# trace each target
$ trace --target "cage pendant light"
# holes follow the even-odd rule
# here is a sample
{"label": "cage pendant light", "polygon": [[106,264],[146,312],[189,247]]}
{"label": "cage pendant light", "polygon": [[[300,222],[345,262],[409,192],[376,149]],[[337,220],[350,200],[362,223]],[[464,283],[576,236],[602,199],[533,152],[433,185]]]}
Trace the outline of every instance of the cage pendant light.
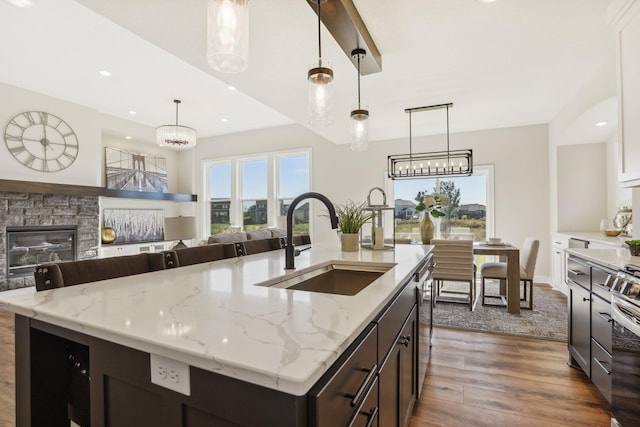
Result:
{"label": "cage pendant light", "polygon": [[368,127],[369,111],[361,105],[360,62],[366,55],[366,50],[358,48],[353,50],[351,53],[353,59],[357,61],[358,83],[358,102],[356,108],[353,109],[350,114],[351,134],[351,143],[350,147],[352,151],[365,151],[368,147]]}
{"label": "cage pendant light", "polygon": [[196,146],[196,131],[192,128],[184,126],[178,125],[178,107],[181,102],[180,100],[176,100],[172,101],[176,104],[176,125],[165,125],[157,127],[156,141],[159,146],[164,147],[166,146],[178,150],[182,150],[192,148]]}
{"label": "cage pendant light", "polygon": [[[449,125],[449,109],[453,107],[452,103],[404,109],[409,115],[409,154],[395,155],[388,156],[388,176],[392,179],[410,179],[426,177],[470,176],[473,172],[473,157],[471,149],[455,150],[450,150]],[[421,111],[434,110],[437,109],[446,109],[446,139],[447,147],[446,151],[440,151],[417,153],[412,153],[412,113]]]}
{"label": "cage pendant light", "polygon": [[317,5],[318,29],[318,60],[314,61],[308,72],[308,97],[309,119],[310,125],[328,125],[332,124],[334,120],[333,109],[333,71],[331,67],[331,62],[322,58],[321,39],[321,4],[327,0],[308,0]]}
{"label": "cage pendant light", "polygon": [[249,0],[208,0],[207,19],[207,61],[212,68],[223,73],[239,73],[244,71],[248,64],[249,40]]}

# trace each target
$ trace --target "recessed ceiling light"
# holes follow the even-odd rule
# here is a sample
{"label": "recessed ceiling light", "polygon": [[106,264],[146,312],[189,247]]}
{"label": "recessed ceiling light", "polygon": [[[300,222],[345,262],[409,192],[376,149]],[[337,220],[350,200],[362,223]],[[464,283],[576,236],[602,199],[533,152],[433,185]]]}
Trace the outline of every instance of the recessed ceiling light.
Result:
{"label": "recessed ceiling light", "polygon": [[130,140],[133,138],[130,136],[125,136],[125,139]]}
{"label": "recessed ceiling light", "polygon": [[15,6],[23,8],[30,7],[34,5],[34,3],[30,0],[7,0],[7,1]]}
{"label": "recessed ceiling light", "polygon": [[606,124],[608,123],[604,121],[601,122],[599,122],[594,125],[600,127],[607,125]]}
{"label": "recessed ceiling light", "polygon": [[107,77],[111,76],[111,72],[110,72],[106,70],[99,70],[98,73],[103,76],[106,77]]}
{"label": "recessed ceiling light", "polygon": [[136,115],[137,113],[136,111],[130,110],[128,113],[131,115]]}
{"label": "recessed ceiling light", "polygon": [[485,3],[491,3],[496,1],[494,0],[479,0],[480,2]]}
{"label": "recessed ceiling light", "polygon": [[235,89],[237,88],[231,85],[229,85],[228,88],[229,90],[233,91],[237,90]]}
{"label": "recessed ceiling light", "polygon": [[227,123],[229,120],[225,118],[224,118],[220,120],[224,123]]}

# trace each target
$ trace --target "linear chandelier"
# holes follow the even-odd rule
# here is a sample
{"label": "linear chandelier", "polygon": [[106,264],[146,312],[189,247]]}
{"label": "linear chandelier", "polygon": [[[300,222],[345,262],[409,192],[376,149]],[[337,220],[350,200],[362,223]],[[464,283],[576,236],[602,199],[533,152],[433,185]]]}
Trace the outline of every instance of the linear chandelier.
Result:
{"label": "linear chandelier", "polygon": [[[449,145],[450,140],[449,129],[449,109],[453,107],[451,103],[404,109],[409,115],[409,154],[393,155],[388,156],[388,177],[394,180],[399,179],[409,179],[427,177],[470,176],[473,172],[473,158],[471,149],[459,150],[450,150]],[[412,113],[437,109],[446,109],[446,151],[438,151],[422,153],[412,153]]]}
{"label": "linear chandelier", "polygon": [[176,104],[176,121],[175,125],[165,125],[157,127],[156,143],[162,147],[166,146],[178,150],[188,149],[196,146],[196,131],[192,128],[184,126],[178,125],[178,107],[181,102],[180,100],[176,100],[172,101]]}

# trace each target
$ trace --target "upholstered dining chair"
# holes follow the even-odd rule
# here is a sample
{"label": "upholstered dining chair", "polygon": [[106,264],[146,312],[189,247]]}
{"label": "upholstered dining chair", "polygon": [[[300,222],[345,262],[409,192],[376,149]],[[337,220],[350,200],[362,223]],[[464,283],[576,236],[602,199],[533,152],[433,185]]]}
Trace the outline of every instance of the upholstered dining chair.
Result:
{"label": "upholstered dining chair", "polygon": [[[539,249],[539,241],[532,237],[527,237],[520,252],[520,281],[523,282],[523,294],[520,298],[521,301],[528,301],[528,305],[522,308],[533,309],[533,281],[536,262]],[[504,305],[502,304],[494,304],[485,302],[485,279],[506,280],[507,274],[507,264],[503,262],[491,262],[482,264],[480,269],[481,279],[481,291],[482,305]],[[486,296],[488,298],[494,298],[494,296]],[[527,288],[529,288],[528,297],[527,294]],[[495,296],[495,298],[501,298],[501,296]]]}
{"label": "upholstered dining chair", "polygon": [[[473,240],[452,240],[432,239],[430,243],[434,246],[433,255],[433,276],[434,288],[436,295],[435,302],[441,301],[450,302],[464,303],[468,304],[470,311],[474,309],[477,298],[477,293],[475,287],[475,281],[476,277],[475,272],[473,249]],[[447,282],[464,282],[468,283],[468,291],[453,290],[447,287]],[[463,295],[462,297],[456,296],[456,294]]]}

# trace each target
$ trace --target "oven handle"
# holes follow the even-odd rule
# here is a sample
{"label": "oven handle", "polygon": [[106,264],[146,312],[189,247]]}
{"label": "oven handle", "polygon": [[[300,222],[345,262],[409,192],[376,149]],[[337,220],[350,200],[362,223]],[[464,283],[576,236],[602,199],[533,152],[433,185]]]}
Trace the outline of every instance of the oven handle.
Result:
{"label": "oven handle", "polygon": [[611,309],[611,316],[615,322],[622,326],[634,334],[640,337],[640,326],[636,322],[632,320],[618,308],[618,302],[616,302],[615,296],[612,300]]}

